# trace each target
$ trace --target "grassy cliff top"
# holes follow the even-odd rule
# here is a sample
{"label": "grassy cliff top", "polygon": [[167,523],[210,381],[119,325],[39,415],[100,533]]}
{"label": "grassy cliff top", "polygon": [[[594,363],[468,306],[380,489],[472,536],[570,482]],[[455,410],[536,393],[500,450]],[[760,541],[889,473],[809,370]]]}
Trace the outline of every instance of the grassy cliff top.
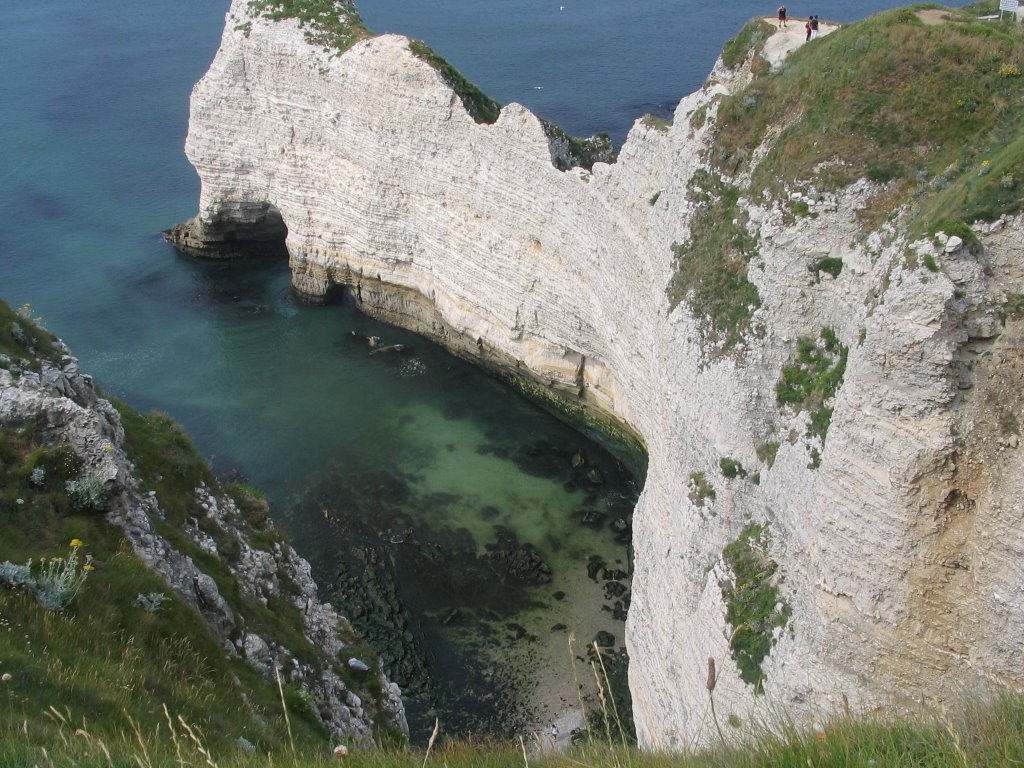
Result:
{"label": "grassy cliff top", "polygon": [[865,210],[857,212],[867,232],[902,208],[910,214],[902,221],[914,237],[942,230],[969,235],[968,223],[992,219],[1024,208],[1024,31],[1018,24],[976,18],[998,9],[992,0],[966,9],[951,9],[929,4],[888,11],[844,27],[797,48],[775,72],[760,55],[766,41],[776,30],[759,19],[751,22],[726,45],[722,62],[728,67],[750,66],[751,83],[720,102],[707,169],[696,173],[690,185],[690,200],[697,205],[688,242],[676,245],[676,273],[667,291],[673,306],[684,301],[701,320],[702,337],[714,354],[731,350],[747,333],[761,298],[746,274],[759,245],[748,232],[740,198],[787,205],[794,215],[807,215],[806,204],[789,203],[789,192],[808,188],[831,193],[865,177],[879,185]]}
{"label": "grassy cliff top", "polygon": [[296,19],[304,30],[307,41],[312,44],[340,54],[360,40],[370,36],[353,1],[349,0],[249,0],[249,8],[256,14],[272,20]]}
{"label": "grassy cliff top", "polygon": [[[939,219],[991,219],[1024,206],[1024,91],[1024,32],[1018,24],[975,18],[995,3],[954,10],[930,4],[888,11],[844,27],[795,50],[778,73],[761,66],[748,88],[722,101],[712,162],[728,176],[744,170],[752,172],[752,195],[767,193],[782,200],[785,186],[810,181],[820,189],[835,189],[862,177],[889,184],[876,212],[883,217],[896,205],[912,200],[923,231]],[[755,152],[774,130],[782,129],[766,154],[754,162]]]}

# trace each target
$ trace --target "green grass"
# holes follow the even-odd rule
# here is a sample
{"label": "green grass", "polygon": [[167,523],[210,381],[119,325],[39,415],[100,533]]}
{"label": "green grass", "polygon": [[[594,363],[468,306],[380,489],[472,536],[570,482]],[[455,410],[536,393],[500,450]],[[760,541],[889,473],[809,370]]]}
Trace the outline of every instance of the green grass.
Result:
{"label": "green grass", "polygon": [[[255,13],[271,20],[296,19],[303,29],[307,42],[330,51],[337,55],[344,52],[356,42],[372,35],[364,25],[352,0],[249,0],[249,7]],[[242,31],[249,33],[251,27]]]}
{"label": "green grass", "polygon": [[[30,305],[26,304],[15,310],[0,300],[0,354],[10,357],[14,363],[24,359],[31,361],[42,358],[56,365],[60,363],[61,351],[53,345],[57,338],[41,327],[42,318],[34,317]],[[0,363],[0,367],[9,368],[10,363]],[[33,370],[40,370],[37,363]]]}
{"label": "green grass", "polygon": [[699,507],[703,507],[707,501],[714,501],[716,497],[716,492],[713,486],[707,479],[704,473],[699,471],[690,473],[689,482],[690,489],[689,498],[692,503]]}
{"label": "green grass", "polygon": [[[4,686],[5,703],[0,699],[0,742],[6,743],[19,723],[30,723],[27,744],[52,746],[59,743],[60,722],[43,714],[51,708],[74,713],[78,726],[86,716],[96,736],[114,740],[127,725],[126,715],[147,732],[163,722],[162,704],[207,735],[206,740],[227,752],[239,734],[274,750],[284,745],[283,715],[274,689],[242,662],[229,661],[199,615],[176,596],[133,552],[120,531],[98,515],[74,512],[63,488],[63,481],[77,472],[77,461],[67,447],[44,445],[37,425],[0,426],[0,476],[5,500],[0,511],[0,559],[18,563],[66,554],[69,540],[79,538],[97,566],[87,574],[82,590],[62,614],[44,609],[29,594],[0,587],[0,672],[12,673],[12,680]],[[153,614],[136,604],[138,594],[162,593],[171,599]],[[298,717],[292,727],[306,739],[316,739],[321,731],[312,719]],[[35,467],[46,467],[46,480],[39,486],[25,480]],[[16,495],[24,503],[7,505],[7,495]],[[237,706],[244,696],[250,706]]]}
{"label": "green grass", "polygon": [[811,263],[808,268],[815,276],[815,280],[820,280],[820,274],[824,272],[837,279],[843,268],[843,262],[841,258],[835,257],[823,257]]}
{"label": "green grass", "polygon": [[754,50],[757,54],[763,47],[764,43],[775,31],[774,26],[761,19],[756,19],[745,24],[737,35],[726,42],[722,54],[723,63],[726,67],[733,68],[743,63]]}
{"label": "green grass", "polygon": [[766,531],[762,525],[750,524],[723,551],[723,557],[733,573],[734,581],[722,586],[722,595],[727,607],[726,618],[733,630],[730,646],[731,655],[740,672],[741,679],[755,687],[755,692],[762,692],[765,678],[761,665],[771,650],[774,629],[785,626],[791,613],[790,607],[782,602],[782,610],[775,610],[780,601],[778,589],[772,580],[778,565],[765,553]]}
{"label": "green grass", "polygon": [[760,306],[760,297],[756,287],[748,279],[748,262],[756,250],[756,242],[747,233],[745,216],[738,205],[741,190],[706,172],[697,172],[690,183],[690,198],[698,207],[691,224],[689,243],[673,245],[676,258],[676,271],[667,289],[673,310],[681,302],[685,302],[698,320],[702,339],[706,349],[714,348],[721,352],[729,350],[739,343],[749,328],[753,311]]}
{"label": "green grass", "polygon": [[[136,742],[135,729],[166,741],[170,737],[163,706],[171,712],[177,736],[190,741],[185,754],[194,755],[196,744],[175,719],[180,715],[206,745],[229,757],[239,750],[237,739],[242,735],[261,750],[282,753],[289,743],[278,689],[246,663],[229,657],[201,617],[140,560],[120,530],[89,505],[77,504],[65,483],[80,477],[81,463],[69,446],[56,442],[44,418],[0,424],[0,562],[33,563],[32,575],[38,577],[43,559],[67,556],[69,541],[80,539],[91,564],[81,589],[60,612],[44,608],[32,591],[0,585],[0,672],[12,675],[0,688],[0,745],[19,743],[26,750],[55,749],[79,727],[110,744]],[[316,670],[333,669],[358,694],[369,717],[380,719],[380,684],[346,678],[350,671],[341,659],[328,658],[303,636],[301,613],[286,598],[298,588],[282,575],[283,597],[270,596],[265,604],[244,595],[228,563],[241,547],[236,536],[210,521],[196,499],[195,488],[203,483],[216,493],[222,489],[186,434],[165,414],[143,415],[118,402],[128,453],[142,492],[155,491],[164,516],[151,519],[156,531],[214,579],[236,618],[236,640],[241,629],[257,632],[266,642],[287,647],[298,661]],[[255,489],[238,484],[228,487],[241,512],[233,523],[255,546],[269,549],[284,539],[269,519],[266,499]],[[316,718],[308,694],[290,683],[285,690],[294,737],[309,746],[327,747],[329,737]],[[50,347],[53,337],[23,319],[23,347],[11,350],[40,364],[32,352]],[[216,540],[221,557],[204,552],[181,528],[191,518]],[[352,634],[343,639],[373,666],[377,658]],[[161,594],[167,599],[153,612],[138,602],[138,595]],[[0,301],[0,317],[11,317],[11,310]],[[0,747],[0,766],[8,764],[6,750]]]}
{"label": "green grass", "polygon": [[783,365],[776,388],[777,403],[782,406],[788,405],[812,412],[808,434],[825,439],[831,421],[832,409],[827,404],[835,395],[842,383],[847,362],[848,348],[840,343],[833,330],[829,328],[822,328],[819,340],[804,336],[798,338],[796,354],[790,363]]}
{"label": "green grass", "polygon": [[723,457],[719,462],[720,469],[724,477],[728,479],[743,478],[747,477],[747,472],[741,463],[728,457]]}
{"label": "green grass", "polygon": [[[1016,72],[1024,56],[1024,34],[1018,26],[982,22],[953,10],[954,22],[926,27],[911,9],[898,9],[852,24],[790,54],[782,73],[761,73],[747,89],[725,99],[720,107],[715,162],[731,175],[742,169],[752,171],[751,194],[756,197],[766,193],[783,200],[786,186],[812,179],[826,189],[831,181],[820,165],[841,166],[846,181],[865,176],[894,186],[901,201],[914,194],[917,203],[913,218],[915,228],[923,233],[938,219],[987,219],[1020,209],[1024,200],[1024,161],[1024,135],[1018,130],[1024,116],[1024,79]],[[772,126],[783,126],[782,133],[755,165],[751,159]],[[752,33],[744,32],[733,41],[729,61],[739,57]],[[894,206],[885,194],[875,202],[887,213]]]}
{"label": "green grass", "polygon": [[641,119],[641,123],[647,127],[652,128],[663,133],[667,133],[672,124],[672,121],[661,118],[651,114],[645,114]]}
{"label": "green grass", "polygon": [[[381,750],[350,753],[342,762],[332,755],[330,744],[312,745],[299,739],[294,754],[286,745],[267,750],[261,746],[257,755],[249,755],[236,745],[219,746],[202,740],[210,759],[195,750],[196,744],[177,728],[178,751],[166,728],[141,729],[137,738],[126,721],[126,735],[107,739],[101,748],[93,727],[87,722],[80,736],[73,733],[83,722],[69,717],[71,725],[61,725],[56,717],[41,716],[25,725],[30,738],[45,720],[52,737],[45,755],[36,741],[23,739],[20,724],[16,737],[0,741],[0,768],[21,768],[32,765],[110,768],[171,765],[200,768],[215,764],[223,768],[275,765],[281,768],[418,768],[525,768],[697,768],[867,768],[985,768],[1024,765],[1024,695],[1005,693],[986,701],[967,701],[949,704],[947,715],[914,712],[870,714],[822,713],[819,729],[799,729],[783,717],[749,724],[732,715],[723,725],[723,738],[706,749],[672,753],[646,752],[608,742],[607,737],[583,744],[562,754],[524,756],[520,744],[467,740],[449,742],[443,734],[429,754],[422,749]],[[0,739],[15,731],[0,732]]]}
{"label": "green grass", "polygon": [[769,469],[773,466],[780,444],[778,441],[769,441],[758,447],[756,451],[758,457]]}
{"label": "green grass", "polygon": [[409,44],[410,50],[414,55],[430,64],[440,75],[443,80],[458,95],[466,110],[476,123],[491,124],[497,121],[501,108],[500,103],[487,96],[474,84],[467,80],[463,75],[425,43],[418,40],[410,40]]}

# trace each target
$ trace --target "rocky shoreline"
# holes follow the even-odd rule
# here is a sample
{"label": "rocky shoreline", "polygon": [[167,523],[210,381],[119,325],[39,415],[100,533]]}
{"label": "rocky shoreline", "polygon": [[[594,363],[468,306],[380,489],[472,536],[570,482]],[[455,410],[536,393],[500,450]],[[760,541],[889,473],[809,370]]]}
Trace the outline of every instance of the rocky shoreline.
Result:
{"label": "rocky shoreline", "polygon": [[[388,675],[402,686],[414,740],[428,736],[435,717],[441,717],[447,734],[507,737],[541,728],[563,708],[577,705],[576,695],[564,685],[551,688],[542,682],[550,671],[547,660],[569,673],[565,639],[575,629],[580,648],[597,639],[603,646],[621,646],[629,601],[630,567],[628,552],[630,499],[623,498],[618,514],[593,502],[577,509],[575,526],[588,541],[605,541],[601,554],[569,564],[558,554],[556,538],[541,546],[520,540],[515,531],[501,523],[502,510],[485,505],[478,510],[479,522],[490,537],[481,541],[456,519],[442,517],[457,499],[422,493],[415,482],[384,468],[367,469],[354,459],[335,467],[288,512],[288,526],[324,580],[324,596],[341,609],[378,653]],[[582,461],[582,452],[537,445],[522,448],[517,463],[529,471],[598,489],[605,482],[598,469]],[[624,468],[605,459],[606,473]]]}
{"label": "rocky shoreline", "polygon": [[[320,601],[309,563],[281,538],[273,535],[273,523],[263,514],[245,515],[231,495],[200,482],[187,499],[168,500],[139,475],[129,449],[121,412],[97,393],[91,377],[80,372],[78,362],[60,342],[55,342],[56,354],[39,349],[35,360],[0,355],[0,426],[11,427],[32,423],[42,424],[47,445],[69,445],[80,463],[82,476],[100,486],[107,521],[121,530],[140,559],[202,617],[225,654],[245,660],[270,682],[278,675],[319,702],[314,711],[321,724],[336,737],[364,747],[372,745],[381,726],[408,733],[400,689],[378,669],[369,670],[360,681],[345,673],[342,661],[356,641],[351,625],[328,604]],[[313,660],[286,640],[252,628],[259,623],[246,602],[292,615],[296,625],[291,631],[318,650]],[[242,602],[222,592],[222,582],[201,567],[202,557],[212,558],[228,575]],[[178,521],[167,509],[184,504],[189,513]],[[27,321],[15,321],[12,326],[28,328]]]}

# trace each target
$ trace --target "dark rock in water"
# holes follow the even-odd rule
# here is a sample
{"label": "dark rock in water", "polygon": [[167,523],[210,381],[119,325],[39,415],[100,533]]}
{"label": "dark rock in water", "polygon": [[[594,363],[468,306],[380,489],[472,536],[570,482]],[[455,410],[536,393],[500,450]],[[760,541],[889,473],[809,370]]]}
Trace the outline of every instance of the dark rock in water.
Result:
{"label": "dark rock in water", "polygon": [[604,587],[605,599],[610,599],[622,596],[627,591],[627,587],[620,582],[614,581],[608,581]]}
{"label": "dark rock in water", "polygon": [[616,534],[629,530],[630,524],[625,518],[619,517],[613,520],[610,525],[611,530]]}
{"label": "dark rock in water", "polygon": [[620,569],[607,569],[605,573],[605,578],[608,580],[615,580],[620,581],[628,578],[629,574],[628,572]]}
{"label": "dark rock in water", "polygon": [[603,527],[605,516],[604,512],[594,509],[582,510],[581,521],[583,524],[593,528],[598,528]]}
{"label": "dark rock in water", "polygon": [[497,541],[486,545],[487,553],[482,557],[499,573],[503,573],[511,581],[531,586],[538,586],[549,583],[552,577],[552,570],[532,544],[520,544],[514,532],[503,526],[495,526]]}
{"label": "dark rock in water", "polygon": [[564,477],[567,471],[565,453],[546,441],[540,440],[521,447],[515,451],[511,458],[522,472],[534,476],[552,479]]}
{"label": "dark rock in water", "polygon": [[599,470],[595,468],[590,470],[587,474],[587,478],[591,483],[596,484],[602,484],[604,480],[603,476]]}
{"label": "dark rock in water", "polygon": [[615,644],[615,639],[614,635],[606,631],[602,630],[597,633],[594,641],[595,645],[604,648],[613,647]]}
{"label": "dark rock in water", "polygon": [[588,559],[587,569],[588,577],[596,581],[598,580],[598,575],[603,572],[607,564],[604,559],[597,555],[593,555]]}
{"label": "dark rock in water", "polygon": [[411,354],[414,350],[406,345],[402,344],[391,344],[393,345],[375,346],[369,353],[370,356],[374,356],[379,354],[396,353]]}
{"label": "dark rock in water", "polygon": [[553,593],[552,597],[556,600],[562,601],[566,597],[566,593],[560,590]]}
{"label": "dark rock in water", "polygon": [[504,447],[486,444],[476,446],[476,451],[478,455],[489,455],[501,459],[507,460],[510,456],[509,450]]}
{"label": "dark rock in water", "polygon": [[622,601],[615,601],[612,613],[613,618],[619,621],[626,621],[628,613]]}
{"label": "dark rock in water", "polygon": [[514,634],[514,640],[520,640],[528,636],[526,628],[519,624],[512,622],[507,622],[505,626]]}
{"label": "dark rock in water", "polygon": [[481,517],[486,520],[490,520],[496,518],[500,515],[500,509],[492,505],[486,505],[481,508],[480,513]]}
{"label": "dark rock in water", "polygon": [[557,623],[551,627],[551,632],[564,632],[568,629],[567,625],[561,623]]}
{"label": "dark rock in water", "polygon": [[577,451],[572,455],[571,460],[571,466],[575,469],[582,467],[586,461],[582,449],[577,449]]}

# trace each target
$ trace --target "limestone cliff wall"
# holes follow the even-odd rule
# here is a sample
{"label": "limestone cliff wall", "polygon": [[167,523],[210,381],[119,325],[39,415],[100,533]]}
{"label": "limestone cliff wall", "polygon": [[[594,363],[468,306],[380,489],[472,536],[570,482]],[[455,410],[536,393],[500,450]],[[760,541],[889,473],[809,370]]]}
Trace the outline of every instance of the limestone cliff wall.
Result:
{"label": "limestone cliff wall", "polygon": [[[742,202],[759,249],[749,272],[762,298],[749,339],[731,355],[709,355],[692,311],[670,305],[666,290],[674,271],[673,243],[687,243],[693,210],[687,189],[708,148],[718,96],[745,83],[744,71],[717,69],[702,90],[682,100],[669,129],[637,121],[615,164],[558,171],[541,120],[519,105],[507,105],[494,125],[477,124],[433,68],[410,53],[407,39],[392,35],[364,40],[339,56],[309,45],[297,23],[253,18],[244,0],[234,0],[216,60],[194,91],[186,152],[202,178],[201,204],[188,236],[200,246],[281,216],[296,289],[312,298],[347,284],[368,312],[433,337],[466,357],[509,371],[637,432],[649,449],[649,473],[634,519],[636,567],[628,633],[635,715],[642,744],[670,748],[707,737],[705,671],[709,655],[719,662],[716,706],[746,723],[758,707],[784,704],[796,718],[834,707],[844,694],[853,705],[942,698],[976,684],[1024,682],[1024,662],[1016,640],[1024,622],[1021,456],[1013,430],[994,416],[993,403],[1020,403],[1021,319],[999,312],[1008,294],[1023,292],[1024,219],[1005,219],[985,229],[981,246],[948,245],[938,273],[915,267],[894,223],[866,234],[856,214],[875,190],[864,180],[831,197],[811,196],[813,218]],[[768,524],[763,556],[780,564],[774,578],[792,614],[764,664],[765,696],[755,696],[732,662],[722,586],[731,576],[722,551],[750,521]],[[779,409],[774,387],[800,336],[815,336],[823,326],[833,327],[850,354],[826,441],[805,438],[807,414]],[[844,260],[840,276],[815,279],[807,265],[825,255]],[[724,478],[718,462],[727,456],[760,479]],[[689,479],[701,471],[715,488],[714,500],[695,497]],[[759,457],[759,446],[779,442],[774,464]],[[917,243],[921,256],[936,245]]]}

